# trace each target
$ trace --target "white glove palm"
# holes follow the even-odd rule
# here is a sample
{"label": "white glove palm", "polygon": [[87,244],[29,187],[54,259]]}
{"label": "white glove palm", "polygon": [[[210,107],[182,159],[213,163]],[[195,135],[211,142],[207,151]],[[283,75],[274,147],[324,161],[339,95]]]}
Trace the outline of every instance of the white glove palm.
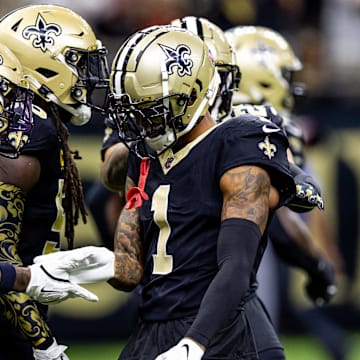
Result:
{"label": "white glove palm", "polygon": [[69,298],[80,297],[93,302],[98,301],[98,297],[96,295],[82,287],[74,283],[69,280],[69,275],[67,271],[69,264],[61,261],[54,261],[42,264],[36,264],[29,266],[31,274],[30,280],[25,292],[30,296],[41,303],[46,304],[57,303],[65,300]]}
{"label": "white glove palm", "polygon": [[183,338],[178,344],[171,348],[167,351],[157,356],[155,360],[201,360],[204,354],[204,352],[198,344],[192,340],[188,338]]}
{"label": "white glove palm", "polygon": [[46,264],[56,262],[64,263],[63,269],[69,274],[69,280],[77,284],[91,283],[101,281],[105,281],[114,277],[114,265],[115,257],[113,252],[104,247],[88,246],[66,251],[61,251],[39,256],[34,259],[34,263],[39,264]]}
{"label": "white glove palm", "polygon": [[67,348],[67,346],[57,344],[57,342],[55,338],[53,343],[49,348],[45,350],[41,350],[33,348],[33,355],[35,360],[70,360],[69,358],[64,352]]}

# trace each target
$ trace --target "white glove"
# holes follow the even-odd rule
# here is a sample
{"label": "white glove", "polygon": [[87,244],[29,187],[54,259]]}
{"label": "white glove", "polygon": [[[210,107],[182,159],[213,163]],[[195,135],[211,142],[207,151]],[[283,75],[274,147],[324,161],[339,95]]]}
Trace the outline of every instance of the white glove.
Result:
{"label": "white glove", "polygon": [[155,360],[201,360],[204,354],[204,352],[200,346],[195,342],[189,338],[183,338],[178,344],[171,348],[167,351],[157,356]]}
{"label": "white glove", "polygon": [[33,355],[35,360],[70,360],[69,358],[64,352],[67,348],[67,346],[57,344],[57,342],[55,338],[53,343],[49,348],[45,350],[41,350],[33,348]]}
{"label": "white glove", "polygon": [[114,253],[105,247],[87,246],[71,250],[55,252],[48,254],[39,256],[34,259],[34,263],[38,264],[42,263],[43,264],[57,262],[65,263],[70,265],[63,269],[69,274],[69,280],[77,284],[91,283],[101,281],[106,281],[114,277],[114,266],[115,258]]}
{"label": "white glove", "polygon": [[69,264],[61,261],[53,261],[50,263],[38,264],[34,264],[29,267],[31,274],[30,280],[25,292],[30,296],[41,303],[46,304],[57,303],[65,300],[69,298],[81,297],[89,301],[95,302],[99,300],[96,295],[84,288],[74,283],[69,280],[69,275],[67,271]]}

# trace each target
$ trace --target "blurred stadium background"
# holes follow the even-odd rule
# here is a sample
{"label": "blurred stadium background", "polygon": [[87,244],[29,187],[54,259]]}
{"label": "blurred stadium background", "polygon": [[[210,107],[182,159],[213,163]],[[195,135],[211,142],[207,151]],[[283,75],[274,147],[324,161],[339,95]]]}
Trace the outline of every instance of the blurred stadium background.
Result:
{"label": "blurred stadium background", "polygon": [[[267,290],[270,309],[285,345],[289,360],[360,360],[360,354],[360,263],[359,212],[360,168],[360,43],[357,37],[360,32],[360,0],[132,0],[42,1],[0,0],[0,16],[17,7],[30,4],[52,3],[69,7],[84,17],[94,28],[98,36],[108,48],[110,63],[116,51],[126,37],[134,31],[145,26],[156,24],[167,24],[170,20],[186,15],[203,16],[214,22],[225,30],[233,26],[250,24],[268,26],[282,33],[294,48],[304,66],[297,80],[306,83],[308,90],[308,98],[297,105],[296,111],[306,134],[307,146],[307,164],[322,184],[326,207],[322,217],[312,216],[309,221],[319,247],[338,267],[339,291],[332,304],[316,312],[303,294],[303,285],[306,278],[299,270],[288,270],[282,263],[271,264],[274,287]],[[74,360],[116,359],[125,340],[134,322],[136,303],[135,294],[127,294],[116,291],[106,284],[97,284],[90,287],[100,296],[100,304],[91,304],[81,300],[71,300],[51,308],[50,319],[54,331],[62,341],[69,345],[69,357]],[[103,132],[102,119],[95,116],[91,123],[81,128],[70,128],[72,149],[78,149],[83,159],[78,162],[86,194],[99,176],[101,143]],[[88,224],[78,226],[76,246],[91,245],[103,245],[94,220],[90,217]],[[338,344],[339,334],[346,337]]]}

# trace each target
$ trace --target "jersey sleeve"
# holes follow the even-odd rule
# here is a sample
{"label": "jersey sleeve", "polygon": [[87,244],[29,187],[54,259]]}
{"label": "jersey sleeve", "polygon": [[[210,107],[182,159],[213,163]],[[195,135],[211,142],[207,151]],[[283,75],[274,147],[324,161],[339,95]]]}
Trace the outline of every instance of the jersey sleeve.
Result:
{"label": "jersey sleeve", "polygon": [[265,169],[270,176],[272,185],[278,190],[281,198],[278,206],[286,204],[293,196],[295,192],[295,185],[289,169],[289,163],[287,157],[288,142],[285,134],[282,128],[273,123],[251,115],[243,115],[239,117],[229,120],[221,126],[224,133],[222,137],[223,141],[222,148],[221,157],[218,161],[219,165],[219,177],[232,168],[244,165],[254,165]]}

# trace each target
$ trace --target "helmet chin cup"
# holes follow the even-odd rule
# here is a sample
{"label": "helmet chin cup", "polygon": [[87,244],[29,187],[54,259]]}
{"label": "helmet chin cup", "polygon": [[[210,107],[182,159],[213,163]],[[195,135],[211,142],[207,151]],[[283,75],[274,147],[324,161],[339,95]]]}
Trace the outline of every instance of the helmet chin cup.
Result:
{"label": "helmet chin cup", "polygon": [[167,126],[167,131],[163,134],[161,134],[153,138],[145,137],[145,140],[148,145],[159,155],[168,148],[174,143],[176,139],[175,136],[174,131],[170,129]]}
{"label": "helmet chin cup", "polygon": [[90,120],[91,116],[91,108],[88,106],[84,104],[80,104],[79,106],[75,107],[72,106],[67,104],[62,103],[53,93],[49,92],[46,96],[47,100],[53,102],[68,112],[73,115],[70,120],[72,124],[77,126],[81,126],[85,124]]}
{"label": "helmet chin cup", "polygon": [[91,116],[91,108],[85,105],[81,104],[80,106],[75,109],[76,110],[70,120],[71,124],[75,125],[76,126],[82,126],[86,124],[90,120]]}

